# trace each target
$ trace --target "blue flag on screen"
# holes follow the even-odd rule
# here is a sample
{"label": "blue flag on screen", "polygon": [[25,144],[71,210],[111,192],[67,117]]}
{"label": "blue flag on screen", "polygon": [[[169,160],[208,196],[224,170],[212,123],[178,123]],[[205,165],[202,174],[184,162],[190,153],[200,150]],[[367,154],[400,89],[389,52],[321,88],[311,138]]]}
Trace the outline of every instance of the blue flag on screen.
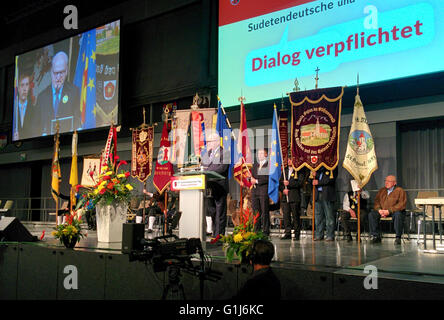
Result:
{"label": "blue flag on screen", "polygon": [[228,179],[232,179],[231,178],[233,174],[234,160],[234,153],[235,149],[234,146],[234,142],[232,138],[232,130],[228,126],[226,119],[226,115],[223,112],[221,106],[221,102],[219,99],[218,104],[218,109],[216,125],[216,131],[221,139],[220,144],[221,148],[223,148],[223,160],[225,164],[230,157],[230,164],[228,172]]}
{"label": "blue flag on screen", "polygon": [[75,73],[74,84],[80,88],[80,106],[81,128],[84,129],[95,128],[96,126],[95,112],[96,96],[96,30],[94,29],[82,34],[80,42],[80,48]]}
{"label": "blue flag on screen", "polygon": [[272,128],[271,145],[271,150],[269,163],[270,163],[269,175],[268,194],[274,203],[277,203],[279,198],[279,182],[281,174],[282,159],[280,143],[279,134],[278,120],[277,115],[276,106],[274,106],[274,111]]}

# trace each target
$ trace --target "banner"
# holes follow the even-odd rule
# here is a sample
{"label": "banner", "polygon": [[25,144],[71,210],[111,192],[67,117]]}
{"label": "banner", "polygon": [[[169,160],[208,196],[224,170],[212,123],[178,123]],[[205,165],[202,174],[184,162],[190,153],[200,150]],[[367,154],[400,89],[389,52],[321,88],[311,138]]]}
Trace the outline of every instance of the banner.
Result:
{"label": "banner", "polygon": [[204,123],[203,114],[198,111],[192,111],[191,113],[191,117],[193,141],[193,147],[192,145],[194,155],[199,156],[201,156],[201,152],[204,148],[205,146],[205,142],[203,136],[204,133],[202,129],[202,123]]}
{"label": "banner", "polygon": [[[115,156],[117,152],[117,135],[116,128],[112,125],[111,125],[104,151],[102,155],[100,167],[100,169],[105,166],[107,166],[108,160],[110,156],[111,155]],[[109,160],[113,163],[114,159],[113,158]]]}
{"label": "banner", "polygon": [[54,138],[55,143],[54,144],[54,152],[52,161],[51,174],[51,192],[54,199],[56,203],[56,208],[58,205],[59,189],[59,185],[61,181],[61,172],[59,160],[59,130],[57,125],[57,129],[56,134]]}
{"label": "banner", "polygon": [[101,160],[99,157],[95,156],[88,156],[90,157],[85,156],[83,162],[83,169],[81,179],[81,185],[87,187],[94,187],[97,183],[99,180],[99,171]]}
{"label": "banner", "polygon": [[243,101],[241,101],[240,116],[240,126],[236,149],[234,156],[235,165],[234,168],[234,177],[237,182],[245,187],[250,188],[253,186],[250,180],[251,176],[252,159],[247,126],[245,111]]}
{"label": "banner", "polygon": [[378,168],[377,160],[375,150],[374,141],[368,125],[363,105],[360,98],[359,94],[356,94],[352,122],[352,123],[348,139],[346,152],[343,164],[343,167],[354,177],[361,189],[367,184],[373,172],[377,170]]}
{"label": "banner", "polygon": [[145,182],[147,178],[151,175],[152,169],[153,139],[154,141],[154,129],[153,126],[139,129],[134,129],[132,133],[132,151],[131,172],[131,176],[137,178],[140,182]]}
{"label": "banner", "polygon": [[70,175],[69,184],[70,182],[71,188],[70,196],[71,198],[71,206],[75,206],[76,203],[75,190],[76,185],[78,185],[78,176],[77,155],[77,148],[78,136],[77,131],[75,131],[72,138],[72,159]]}
{"label": "banner", "polygon": [[273,202],[276,203],[279,201],[279,182],[281,175],[282,161],[281,146],[279,137],[280,133],[278,130],[278,123],[277,116],[276,105],[274,105],[274,110],[272,126],[271,147],[269,172],[268,195]]}
{"label": "banner", "polygon": [[[174,124],[173,141],[173,146],[172,157],[171,161],[177,162],[176,163],[179,168],[183,166],[185,159],[188,159],[189,153],[192,150],[187,150],[187,139],[192,137],[188,137],[187,134],[191,119],[191,108],[186,110],[177,110],[175,114]],[[199,109],[198,112],[203,115],[203,119],[206,133],[206,137],[207,136],[212,133],[208,132],[209,128],[213,128],[213,118],[216,113],[216,108],[207,108],[205,109]],[[201,130],[203,128],[201,122]]]}
{"label": "banner", "polygon": [[170,180],[174,173],[173,166],[169,159],[170,149],[170,142],[168,138],[169,130],[169,126],[168,122],[164,122],[160,144],[155,169],[153,181],[154,186],[161,195],[166,189],[170,183]]}
{"label": "banner", "polygon": [[293,165],[296,171],[300,170],[304,166],[316,171],[322,166],[332,171],[337,166],[339,159],[339,138],[342,98],[344,91],[342,87],[333,87],[335,88],[319,89],[301,92],[294,92],[290,93],[290,101],[292,106],[291,137],[291,145]]}
{"label": "banner", "polygon": [[281,145],[282,155],[282,162],[285,167],[287,166],[288,158],[288,111],[286,110],[282,110],[280,111],[279,112],[279,133]]}

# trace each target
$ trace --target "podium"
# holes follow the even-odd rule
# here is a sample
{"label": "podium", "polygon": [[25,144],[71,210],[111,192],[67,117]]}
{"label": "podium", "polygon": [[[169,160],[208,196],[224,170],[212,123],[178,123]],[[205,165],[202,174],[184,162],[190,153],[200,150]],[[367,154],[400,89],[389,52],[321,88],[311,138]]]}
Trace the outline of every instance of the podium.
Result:
{"label": "podium", "polygon": [[202,170],[197,171],[179,172],[172,177],[170,187],[172,191],[179,191],[179,208],[182,213],[179,223],[179,238],[200,238],[204,250],[206,246],[206,189],[208,180],[226,179],[221,175],[212,171],[206,171]]}

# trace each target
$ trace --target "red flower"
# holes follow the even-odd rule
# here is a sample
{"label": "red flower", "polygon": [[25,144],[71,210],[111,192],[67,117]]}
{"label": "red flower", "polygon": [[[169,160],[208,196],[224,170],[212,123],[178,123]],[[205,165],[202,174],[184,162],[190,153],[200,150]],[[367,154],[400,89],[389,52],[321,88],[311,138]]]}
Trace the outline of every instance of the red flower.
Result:
{"label": "red flower", "polygon": [[76,192],[78,193],[80,188],[83,186],[79,185],[76,185]]}
{"label": "red flower", "polygon": [[128,163],[124,160],[123,160],[119,162],[119,165],[127,165]]}
{"label": "red flower", "polygon": [[125,175],[126,179],[127,178],[130,176],[130,172],[126,172]]}
{"label": "red flower", "polygon": [[106,189],[104,188],[100,190],[102,191],[98,192],[102,195],[106,192]]}
{"label": "red flower", "polygon": [[107,186],[107,188],[111,190],[112,189],[114,188],[114,185],[111,181]]}
{"label": "red flower", "polygon": [[109,180],[112,178],[109,176],[105,176],[104,175],[103,180]]}
{"label": "red flower", "polygon": [[210,243],[212,244],[216,243],[221,237],[219,233],[216,237],[215,239],[214,237],[213,241],[212,239]]}
{"label": "red flower", "polygon": [[45,234],[45,230],[43,230],[42,235],[41,233],[40,240],[42,240],[44,238]]}
{"label": "red flower", "polygon": [[118,159],[121,158],[117,155],[115,156],[114,157],[114,161],[120,160]]}

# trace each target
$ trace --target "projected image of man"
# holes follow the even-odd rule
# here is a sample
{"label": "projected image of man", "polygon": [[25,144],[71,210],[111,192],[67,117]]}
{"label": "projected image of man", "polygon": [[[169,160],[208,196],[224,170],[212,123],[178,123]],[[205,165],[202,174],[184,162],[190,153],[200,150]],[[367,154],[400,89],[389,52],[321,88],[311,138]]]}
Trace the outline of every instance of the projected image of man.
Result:
{"label": "projected image of man", "polygon": [[28,72],[24,72],[19,76],[18,87],[18,99],[14,131],[15,138],[20,139],[25,139],[33,135],[31,133],[35,123],[31,123],[33,120],[32,114],[34,106],[30,97],[31,90],[30,89],[31,78]]}
{"label": "projected image of man", "polygon": [[41,113],[42,135],[50,135],[55,133],[56,122],[59,122],[60,128],[60,132],[66,132],[73,131],[80,127],[79,117],[80,103],[80,91],[78,87],[66,81],[68,73],[68,57],[65,52],[60,51],[54,55],[52,60],[51,75],[51,85],[42,91],[38,98],[37,103]]}

